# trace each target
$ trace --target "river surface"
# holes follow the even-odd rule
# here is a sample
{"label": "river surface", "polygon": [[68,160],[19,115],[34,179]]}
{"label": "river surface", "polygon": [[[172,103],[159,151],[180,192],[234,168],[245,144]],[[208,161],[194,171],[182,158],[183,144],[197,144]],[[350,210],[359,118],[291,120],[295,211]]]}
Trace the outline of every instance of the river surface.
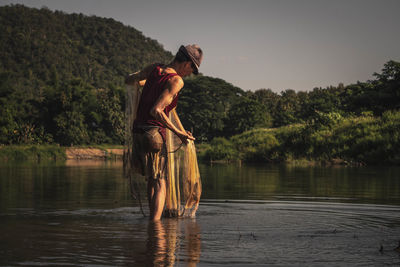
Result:
{"label": "river surface", "polygon": [[36,266],[41,265],[64,266],[386,266],[400,266],[400,249],[396,250],[400,240],[400,167],[301,167],[277,165],[270,166],[254,165],[200,165],[203,185],[203,193],[196,219],[165,219],[157,223],[152,223],[142,216],[137,202],[131,199],[129,192],[129,182],[122,177],[122,165],[118,162],[88,162],[79,162],[31,164],[27,163],[0,163],[0,266]]}

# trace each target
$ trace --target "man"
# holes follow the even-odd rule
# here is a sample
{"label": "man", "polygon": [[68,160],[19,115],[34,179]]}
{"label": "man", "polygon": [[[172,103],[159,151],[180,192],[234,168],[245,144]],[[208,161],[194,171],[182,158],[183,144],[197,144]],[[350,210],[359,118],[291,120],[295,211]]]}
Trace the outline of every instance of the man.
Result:
{"label": "man", "polygon": [[182,131],[173,125],[168,116],[169,112],[177,106],[178,94],[183,87],[184,83],[182,78],[193,73],[198,75],[198,69],[202,60],[203,53],[198,45],[189,45],[180,47],[173,61],[167,65],[157,64],[150,65],[137,73],[129,75],[126,79],[125,83],[131,85],[137,82],[144,86],[138,106],[136,118],[134,122],[133,131],[134,141],[132,150],[133,152],[134,166],[138,168],[142,174],[148,177],[147,188],[147,192],[150,210],[150,218],[155,221],[160,219],[163,211],[166,197],[166,174],[167,154],[165,142],[166,140],[166,127],[177,135],[182,142],[186,144],[190,140],[195,140],[191,133]]}

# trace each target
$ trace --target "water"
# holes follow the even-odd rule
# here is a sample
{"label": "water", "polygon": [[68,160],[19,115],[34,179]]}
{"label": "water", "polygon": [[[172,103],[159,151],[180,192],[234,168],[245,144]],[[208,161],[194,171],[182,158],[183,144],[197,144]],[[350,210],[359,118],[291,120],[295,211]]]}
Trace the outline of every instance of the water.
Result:
{"label": "water", "polygon": [[243,165],[199,165],[203,180],[203,196],[196,219],[164,219],[158,223],[151,223],[141,215],[138,205],[130,198],[127,181],[122,178],[121,164],[110,162],[70,162],[66,164],[0,164],[0,266],[34,266],[38,265],[81,266],[231,266],[367,266],[400,265],[400,252],[395,250],[400,240],[400,167],[378,167],[358,168],[338,167],[334,168]]}

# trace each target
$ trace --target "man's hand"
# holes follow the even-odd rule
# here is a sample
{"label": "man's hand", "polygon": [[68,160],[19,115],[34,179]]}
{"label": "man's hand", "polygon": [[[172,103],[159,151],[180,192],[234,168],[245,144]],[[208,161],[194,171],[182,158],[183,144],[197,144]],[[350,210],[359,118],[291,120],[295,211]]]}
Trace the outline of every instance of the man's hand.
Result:
{"label": "man's hand", "polygon": [[185,132],[187,133],[182,132],[182,133],[177,134],[180,139],[184,144],[188,144],[189,141],[187,140],[191,140],[194,141],[195,139],[190,131]]}

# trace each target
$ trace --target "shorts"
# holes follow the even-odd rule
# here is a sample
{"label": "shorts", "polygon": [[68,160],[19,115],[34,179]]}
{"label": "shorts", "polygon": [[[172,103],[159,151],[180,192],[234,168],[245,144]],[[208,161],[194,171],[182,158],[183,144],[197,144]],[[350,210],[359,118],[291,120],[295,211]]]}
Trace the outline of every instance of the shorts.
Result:
{"label": "shorts", "polygon": [[167,165],[167,154],[166,145],[159,131],[159,127],[155,126],[142,126],[135,129],[133,133],[133,138],[132,157],[134,169],[139,173],[147,178],[158,179],[166,179],[167,170],[166,172]]}

